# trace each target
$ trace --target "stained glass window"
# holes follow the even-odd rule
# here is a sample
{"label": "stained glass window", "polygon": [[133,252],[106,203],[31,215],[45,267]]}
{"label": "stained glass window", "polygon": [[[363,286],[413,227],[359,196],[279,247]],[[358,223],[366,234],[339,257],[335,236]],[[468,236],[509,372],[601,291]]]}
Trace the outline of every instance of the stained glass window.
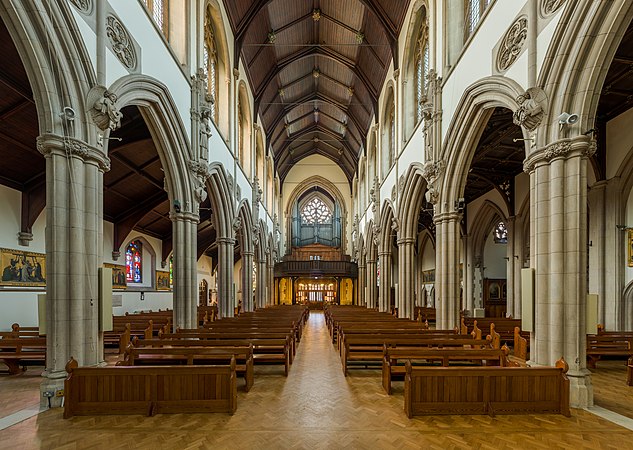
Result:
{"label": "stained glass window", "polygon": [[217,109],[216,105],[217,101],[217,54],[214,29],[213,28],[211,15],[210,11],[207,11],[205,21],[203,56],[203,68],[207,77],[208,86],[207,86],[211,104],[211,113],[213,120],[217,122]]}
{"label": "stained glass window", "polygon": [[167,0],[144,0],[144,2],[152,16],[153,19],[165,36],[168,36],[167,19]]}
{"label": "stained glass window", "polygon": [[491,0],[470,0],[467,2],[466,19],[465,23],[466,25],[466,29],[465,38],[468,38],[473,32],[476,28],[479,23],[484,12],[489,5]]}
{"label": "stained glass window", "polygon": [[496,226],[493,232],[494,234],[494,242],[496,243],[500,243],[504,244],[507,243],[508,239],[508,234],[506,226],[504,222],[500,221]]}
{"label": "stained glass window", "polygon": [[170,287],[173,287],[173,255],[172,255],[169,260],[169,277]]}
{"label": "stained glass window", "polygon": [[425,23],[421,27],[416,46],[415,58],[416,70],[416,102],[417,106],[416,117],[416,123],[419,123],[423,118],[423,105],[427,88],[429,71],[429,58],[428,29]]}
{"label": "stained glass window", "polygon": [[323,224],[332,222],[332,213],[330,209],[322,200],[316,197],[305,205],[301,213],[301,216],[304,223],[309,224]]}
{"label": "stained glass window", "polygon": [[128,245],[126,252],[126,281],[134,283],[142,283],[142,243],[136,239]]}

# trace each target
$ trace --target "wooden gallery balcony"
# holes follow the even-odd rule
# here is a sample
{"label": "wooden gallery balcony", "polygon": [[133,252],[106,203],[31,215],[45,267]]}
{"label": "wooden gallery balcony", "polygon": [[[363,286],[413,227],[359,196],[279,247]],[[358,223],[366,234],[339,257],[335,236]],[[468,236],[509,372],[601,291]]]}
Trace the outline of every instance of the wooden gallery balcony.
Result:
{"label": "wooden gallery balcony", "polygon": [[297,261],[285,261],[275,264],[274,271],[274,276],[278,278],[283,277],[301,276],[304,277],[339,277],[356,278],[358,274],[358,267],[356,263],[345,261],[299,260]]}

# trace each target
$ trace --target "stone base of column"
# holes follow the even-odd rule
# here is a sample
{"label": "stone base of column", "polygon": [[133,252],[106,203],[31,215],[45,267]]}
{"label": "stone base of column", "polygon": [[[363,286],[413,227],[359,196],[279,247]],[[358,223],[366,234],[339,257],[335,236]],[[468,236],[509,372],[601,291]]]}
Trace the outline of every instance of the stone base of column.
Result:
{"label": "stone base of column", "polygon": [[[51,373],[45,372],[43,374],[43,379],[40,385],[40,407],[45,408],[49,407],[54,408],[62,406],[64,391],[64,384],[67,374],[65,371],[60,371]],[[50,398],[50,406],[49,403],[49,396]]]}
{"label": "stone base of column", "polygon": [[586,408],[594,405],[593,387],[591,379],[591,372],[588,370],[583,370],[576,373],[568,372],[567,375],[570,381],[570,406],[574,408]]}

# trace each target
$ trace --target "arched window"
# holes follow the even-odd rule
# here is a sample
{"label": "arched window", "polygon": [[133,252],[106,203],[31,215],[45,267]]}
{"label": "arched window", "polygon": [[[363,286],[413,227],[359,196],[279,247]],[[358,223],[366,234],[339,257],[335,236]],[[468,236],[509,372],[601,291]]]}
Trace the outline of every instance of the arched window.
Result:
{"label": "arched window", "polygon": [[217,123],[217,111],[218,89],[218,61],[217,48],[213,26],[211,12],[207,11],[205,16],[204,35],[203,60],[203,68],[207,76],[208,90],[211,106],[211,115],[215,123]]}
{"label": "arched window", "polygon": [[508,241],[508,235],[507,228],[504,222],[500,221],[496,226],[493,232],[494,236],[494,242],[497,243],[502,244],[506,244]]}
{"label": "arched window", "polygon": [[426,100],[426,95],[428,82],[429,68],[429,52],[428,31],[428,27],[426,23],[422,23],[416,44],[415,55],[416,97],[416,125],[423,120],[423,104]]}
{"label": "arched window", "polygon": [[466,29],[464,34],[466,39],[472,34],[477,27],[484,12],[489,5],[491,0],[467,0],[465,3],[466,8],[465,15],[465,23]]}
{"label": "arched window", "polygon": [[305,205],[301,212],[302,221],[306,224],[326,224],[332,222],[332,211],[319,197],[315,197]]}
{"label": "arched window", "polygon": [[144,3],[151,14],[153,19],[164,35],[168,37],[168,0],[144,0]]}
{"label": "arched window", "polygon": [[126,281],[129,283],[142,283],[142,243],[138,240],[134,240],[128,246],[126,252]]}
{"label": "arched window", "polygon": [[389,115],[389,169],[395,161],[396,153],[396,135],[395,112],[395,105],[392,103],[391,109]]}
{"label": "arched window", "polygon": [[242,154],[242,149],[244,137],[244,130],[243,117],[242,104],[240,96],[238,96],[237,109],[237,133],[236,154],[235,156],[239,159]]}

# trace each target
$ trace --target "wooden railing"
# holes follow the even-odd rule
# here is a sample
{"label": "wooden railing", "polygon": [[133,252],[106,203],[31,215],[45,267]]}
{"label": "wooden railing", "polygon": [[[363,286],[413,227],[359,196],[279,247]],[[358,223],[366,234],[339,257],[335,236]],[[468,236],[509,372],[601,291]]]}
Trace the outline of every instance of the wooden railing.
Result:
{"label": "wooden railing", "polygon": [[314,260],[310,261],[286,261],[275,264],[275,277],[291,276],[295,275],[300,276],[341,276],[355,278],[358,274],[358,267],[356,263],[344,261],[330,261]]}

